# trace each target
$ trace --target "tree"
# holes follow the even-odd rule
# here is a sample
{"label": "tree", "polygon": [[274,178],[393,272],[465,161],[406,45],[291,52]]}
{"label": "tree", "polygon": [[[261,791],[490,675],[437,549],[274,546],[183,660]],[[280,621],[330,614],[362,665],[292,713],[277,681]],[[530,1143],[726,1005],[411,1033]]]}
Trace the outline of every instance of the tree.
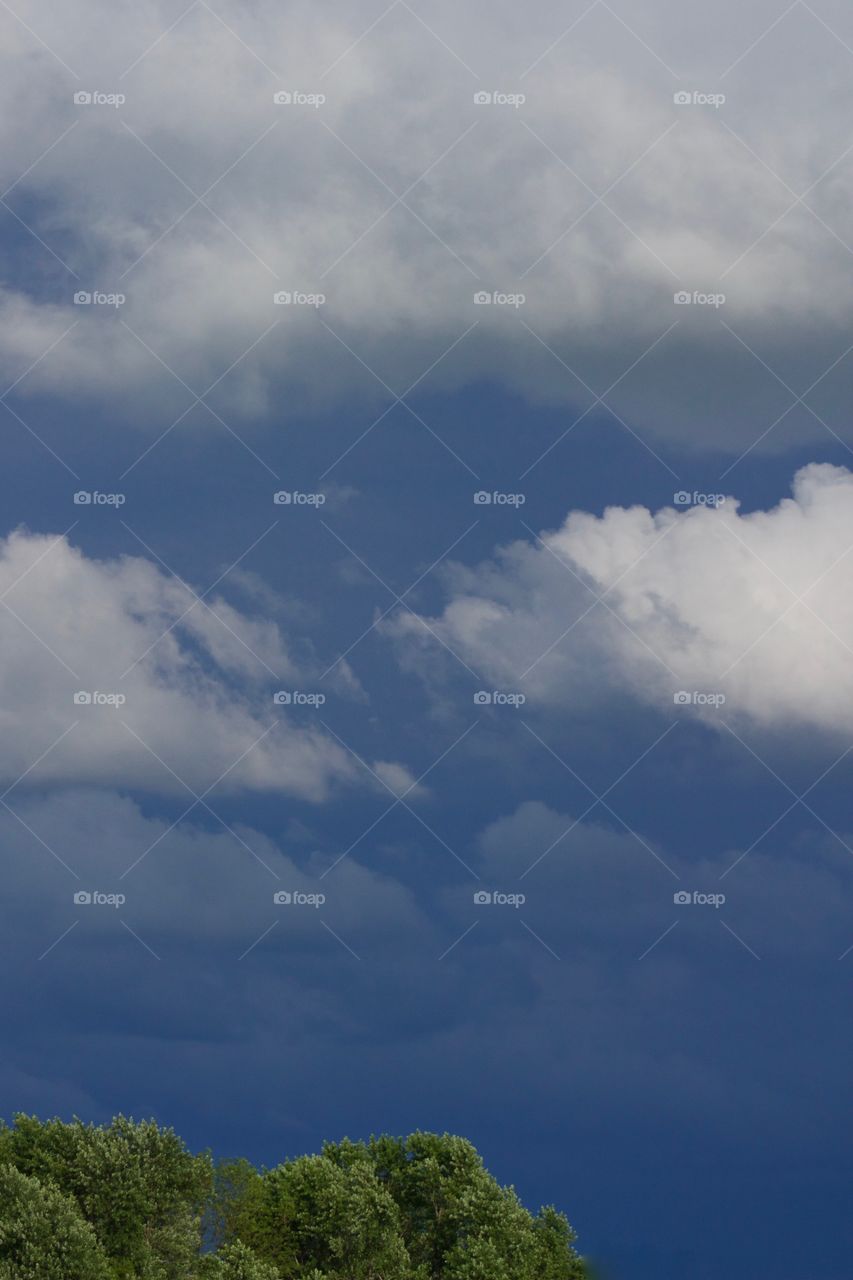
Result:
{"label": "tree", "polygon": [[320,1155],[301,1156],[262,1172],[245,1160],[224,1161],[214,1170],[208,1155],[193,1156],[172,1130],[119,1117],[106,1127],[17,1116],[11,1128],[0,1124],[0,1280],[580,1280],[589,1274],[574,1249],[574,1234],[565,1217],[549,1206],[532,1216],[511,1187],[502,1186],[489,1174],[473,1145],[460,1137],[417,1132],[406,1138],[385,1137],[326,1144]]}
{"label": "tree", "polygon": [[535,1218],[524,1208],[512,1187],[502,1187],[486,1170],[475,1148],[463,1138],[417,1132],[406,1139],[381,1137],[367,1143],[346,1141],[325,1145],[321,1156],[299,1158],[261,1176],[258,1181],[244,1178],[244,1194],[230,1205],[231,1231],[277,1268],[283,1280],[304,1280],[316,1269],[330,1280],[576,1280],[584,1274],[581,1262],[573,1247],[574,1234],[564,1216],[547,1207]]}
{"label": "tree", "polygon": [[[542,1280],[564,1280],[565,1275],[578,1276],[591,1280],[585,1264],[574,1252],[573,1243],[576,1237],[565,1216],[552,1206],[543,1206],[533,1222],[534,1238],[533,1255],[535,1259],[535,1274]],[[566,1271],[566,1261],[572,1258],[572,1268]]]}
{"label": "tree", "polygon": [[110,1274],[104,1254],[91,1227],[84,1219],[75,1202],[52,1185],[44,1185],[6,1163],[0,1166],[0,1280],[110,1280]]}
{"label": "tree", "polygon": [[459,1137],[417,1132],[404,1139],[385,1136],[361,1143],[326,1144],[324,1156],[343,1165],[368,1161],[400,1210],[403,1235],[415,1272],[429,1280],[573,1280],[583,1274],[580,1260],[572,1247],[575,1236],[564,1216],[547,1207],[535,1218],[523,1207],[513,1188],[501,1186],[484,1168],[482,1159],[469,1141]]}
{"label": "tree", "polygon": [[213,1170],[213,1188],[205,1214],[204,1235],[206,1240],[216,1246],[237,1238],[239,1221],[247,1222],[254,1215],[253,1204],[257,1205],[263,1195],[264,1182],[262,1174],[245,1158],[221,1160]]}
{"label": "tree", "polygon": [[253,1188],[234,1220],[237,1236],[265,1260],[275,1265],[284,1280],[307,1280],[315,1269],[331,1280],[411,1280],[410,1260],[401,1235],[398,1209],[367,1163],[344,1168],[323,1156],[302,1156],[264,1174],[260,1188]]}
{"label": "tree", "polygon": [[254,1252],[240,1242],[224,1246],[221,1250],[202,1259],[199,1271],[199,1280],[280,1280],[278,1271],[271,1265],[260,1260]]}
{"label": "tree", "polygon": [[13,1127],[0,1128],[0,1159],[44,1184],[51,1183],[76,1202],[85,1220],[91,1225],[111,1265],[115,1280],[133,1277],[145,1280],[186,1280],[199,1254],[201,1212],[211,1185],[211,1162],[207,1156],[193,1156],[171,1129],[161,1129],[152,1121],[138,1123],[119,1115],[109,1126],[87,1125],[76,1119],[70,1124],[56,1119],[46,1122],[18,1114]]}

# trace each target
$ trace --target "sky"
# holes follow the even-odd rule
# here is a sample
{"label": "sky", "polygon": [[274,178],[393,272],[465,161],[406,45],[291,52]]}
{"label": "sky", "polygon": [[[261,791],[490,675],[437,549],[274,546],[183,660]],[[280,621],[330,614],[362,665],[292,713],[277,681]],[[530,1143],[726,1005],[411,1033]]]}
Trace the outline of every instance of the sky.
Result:
{"label": "sky", "polygon": [[3,875],[2,1109],[103,1121],[119,1111],[173,1125],[192,1146],[272,1164],[335,1139],[424,1128],[465,1134],[530,1207],[555,1202],[611,1280],[849,1280],[849,1132],[853,725],[853,225],[853,10],[836,0],[536,4],[234,0],[15,0],[0,4],[0,371],[4,464],[0,472],[0,823]]}

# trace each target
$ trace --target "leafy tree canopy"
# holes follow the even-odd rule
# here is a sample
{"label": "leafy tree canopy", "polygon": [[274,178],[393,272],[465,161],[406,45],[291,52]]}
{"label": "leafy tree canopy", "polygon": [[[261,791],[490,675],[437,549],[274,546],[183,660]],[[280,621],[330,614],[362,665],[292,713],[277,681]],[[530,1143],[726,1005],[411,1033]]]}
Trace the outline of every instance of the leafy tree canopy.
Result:
{"label": "leafy tree canopy", "polygon": [[50,1184],[44,1185],[7,1164],[0,1164],[0,1280],[111,1280],[106,1259],[91,1228],[72,1199]]}
{"label": "leafy tree canopy", "polygon": [[581,1280],[587,1273],[574,1248],[574,1234],[565,1217],[550,1206],[531,1215],[511,1187],[501,1186],[487,1171],[475,1148],[463,1138],[418,1132],[406,1138],[383,1137],[326,1144],[320,1154],[301,1156],[264,1171],[241,1159],[213,1165],[208,1155],[192,1155],[172,1130],[119,1117],[106,1127],[21,1116],[0,1129],[0,1280]]}
{"label": "leafy tree canopy", "polygon": [[271,1265],[260,1260],[250,1248],[238,1242],[224,1246],[201,1260],[198,1274],[201,1280],[279,1280],[279,1272]]}
{"label": "leafy tree canopy", "polygon": [[18,1114],[13,1127],[0,1128],[0,1162],[9,1162],[20,1172],[56,1188],[75,1201],[84,1219],[90,1224],[111,1265],[111,1275],[117,1280],[139,1276],[147,1280],[187,1280],[201,1244],[200,1219],[213,1179],[209,1156],[192,1156],[172,1130],[159,1128],[154,1122],[135,1122],[120,1115],[107,1127],[53,1119],[47,1122]]}

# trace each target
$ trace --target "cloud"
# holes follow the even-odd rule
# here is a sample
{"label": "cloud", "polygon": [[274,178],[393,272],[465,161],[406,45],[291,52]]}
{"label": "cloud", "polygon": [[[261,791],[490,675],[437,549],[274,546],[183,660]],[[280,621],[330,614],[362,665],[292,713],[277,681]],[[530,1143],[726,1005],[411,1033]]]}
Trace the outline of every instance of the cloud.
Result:
{"label": "cloud", "polygon": [[[376,947],[391,952],[402,940],[419,936],[427,926],[411,892],[399,883],[362,865],[352,855],[331,866],[333,855],[319,850],[293,852],[247,824],[202,826],[203,812],[175,826],[166,818],[144,816],[136,802],[107,790],[71,789],[45,797],[30,796],[15,805],[17,818],[7,812],[0,814],[4,845],[10,855],[4,874],[5,891],[15,903],[16,932],[22,942],[30,940],[35,958],[71,921],[77,921],[81,947],[128,947],[122,920],[158,951],[169,950],[173,958],[202,945],[232,962],[273,925],[269,946],[332,954],[337,961],[339,944],[321,925],[321,918],[358,952]],[[122,902],[74,902],[75,892],[93,895],[122,895]]]}
{"label": "cloud", "polygon": [[[723,918],[764,958],[836,957],[849,945],[844,906],[851,880],[849,836],[825,833],[794,845],[773,829],[760,847],[744,852],[723,847],[712,854],[697,855],[686,846],[665,849],[638,832],[562,813],[538,801],[528,801],[490,823],[479,836],[479,868],[484,888],[525,895],[527,901],[516,910],[566,959],[637,957],[676,920],[681,931],[676,941],[679,957],[691,967],[702,961],[700,949],[714,944]],[[496,917],[512,917],[514,909],[491,905],[467,913],[484,923]],[[470,904],[460,905],[458,893],[447,893],[462,917]],[[675,902],[675,894],[688,895],[690,902]]]}
{"label": "cloud", "polygon": [[769,728],[796,724],[848,736],[853,719],[853,592],[853,474],[844,468],[812,464],[795,473],[792,496],[770,510],[742,513],[732,497],[714,506],[696,502],[651,513],[646,507],[608,508],[601,517],[573,511],[559,530],[497,549],[494,558],[474,568],[454,567],[446,574],[448,600],[440,616],[424,620],[400,613],[386,629],[400,642],[403,661],[432,664],[439,640],[479,673],[507,691],[523,691],[531,705],[566,712],[627,695],[666,714],[697,715],[714,725],[724,716]]}
{"label": "cloud", "polygon": [[401,798],[405,798],[409,794],[418,795],[423,794],[426,789],[417,785],[415,780],[410,771],[404,767],[394,762],[378,761],[374,766],[375,772],[389,792]]}
{"label": "cloud", "polygon": [[[364,1096],[408,1115],[413,1087],[425,1092],[451,1063],[456,1101],[475,1133],[514,1098],[505,1124],[528,1130],[543,1103],[556,1110],[568,1092],[589,1115],[616,1114],[628,1131],[640,1114],[658,1128],[663,1119],[767,1137],[832,1134],[844,1086],[844,1053],[825,1053],[820,1084],[829,1105],[780,1127],[779,1117],[790,1113],[790,1079],[813,1080],[813,1038],[836,1047],[842,967],[836,957],[849,947],[850,854],[822,836],[792,848],[778,832],[720,882],[737,851],[721,850],[705,858],[647,841],[681,876],[675,881],[635,836],[535,801],[508,806],[481,830],[472,859],[483,879],[413,888],[347,857],[324,877],[328,855],[295,848],[241,824],[235,836],[187,820],[167,834],[163,818],[145,816],[132,800],[102,791],[68,790],[46,798],[29,796],[18,807],[31,832],[0,812],[4,892],[11,905],[6,939],[17,971],[33,979],[4,985],[2,1009],[13,1047],[1,1081],[10,1090],[36,1053],[60,1046],[66,1084],[49,1090],[63,1109],[75,1107],[81,1080],[101,1108],[132,1104],[162,1115],[224,1097],[245,1106],[245,1054],[251,1054],[255,1090],[303,1101],[274,1110],[275,1124],[301,1143],[300,1124],[347,1132],[363,1123]],[[527,894],[524,907],[475,906],[472,893],[479,887]],[[122,907],[72,904],[79,888],[127,893]],[[274,890],[326,893],[323,908],[272,904]],[[724,906],[674,904],[673,892],[678,890],[726,892]],[[54,861],[32,832],[61,854],[80,880]],[[342,1059],[357,1095],[341,1084]],[[447,1103],[439,1098],[428,1115],[443,1116]],[[249,848],[277,873],[274,881]],[[33,1021],[32,984],[40,996]]]}
{"label": "cloud", "polygon": [[[214,593],[201,602],[192,589],[148,560],[131,556],[107,560],[90,559],[66,539],[19,531],[0,542],[0,684],[3,706],[0,776],[10,784],[20,780],[22,786],[86,783],[190,794],[219,784],[219,789],[284,792],[318,802],[338,783],[372,782],[351,755],[317,724],[318,708],[293,694],[310,690],[311,669],[295,661],[277,624],[239,610]],[[276,705],[273,695],[283,688],[291,703]]]}
{"label": "cloud", "polygon": [[[280,405],[381,404],[430,370],[433,390],[490,377],[542,401],[588,406],[613,382],[608,404],[650,433],[704,448],[780,447],[794,439],[826,439],[825,428],[761,363],[763,359],[799,392],[840,361],[809,399],[820,418],[842,434],[849,377],[843,357],[851,318],[844,222],[852,191],[843,124],[852,98],[844,40],[850,16],[830,2],[825,20],[840,38],[801,12],[773,25],[771,71],[756,51],[731,70],[724,107],[674,104],[689,64],[691,93],[719,87],[722,74],[756,39],[734,2],[703,41],[680,42],[664,3],[628,19],[595,5],[565,39],[565,11],[543,4],[521,24],[510,6],[436,4],[427,19],[398,3],[367,31],[346,6],[196,4],[182,17],[151,0],[120,16],[101,0],[85,0],[73,13],[24,0],[16,8],[31,31],[49,31],[50,52],[12,18],[3,75],[3,179],[12,227],[38,270],[38,288],[9,274],[0,298],[4,337],[0,367],[21,393],[74,393],[121,402],[125,418],[145,421],[165,390],[177,399],[170,421],[213,383],[216,410],[249,419]],[[803,48],[820,47],[823,94],[803,112]],[[123,308],[72,305],[78,289],[123,292]],[[80,88],[126,95],[122,106],[74,106]],[[323,306],[274,306],[274,291],[324,293]],[[725,307],[673,305],[678,290],[726,295]],[[477,290],[526,295],[524,305],[473,305]],[[474,103],[476,93],[524,92],[523,107]],[[325,94],[323,105],[274,105],[273,92]]]}

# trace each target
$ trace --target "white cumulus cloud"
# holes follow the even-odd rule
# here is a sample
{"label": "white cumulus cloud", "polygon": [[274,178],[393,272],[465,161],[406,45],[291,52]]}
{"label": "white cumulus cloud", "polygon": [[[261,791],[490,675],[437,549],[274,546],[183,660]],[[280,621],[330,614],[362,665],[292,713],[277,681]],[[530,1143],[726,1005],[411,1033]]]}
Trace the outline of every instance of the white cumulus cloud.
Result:
{"label": "white cumulus cloud", "polygon": [[853,473],[840,467],[813,463],[795,474],[792,497],[765,511],[742,512],[732,497],[715,506],[695,504],[652,512],[642,506],[606,509],[602,516],[573,511],[560,529],[498,549],[493,559],[471,569],[455,566],[447,573],[448,600],[441,614],[423,622],[409,614],[396,616],[390,629],[400,644],[404,661],[431,664],[438,656],[454,665],[435,637],[497,687],[525,693],[530,704],[567,709],[624,693],[660,709],[704,716],[713,724],[722,713],[768,726],[792,723],[849,734],[853,709]]}
{"label": "white cumulus cloud", "polygon": [[295,704],[276,705],[273,694],[305,678],[275,622],[241,612],[216,594],[201,602],[190,587],[144,558],[128,556],[103,561],[86,556],[66,539],[18,531],[0,542],[0,701],[2,705],[0,775],[7,783],[86,783],[184,793],[200,792],[218,782],[221,788],[286,792],[321,801],[335,783],[358,781],[377,786],[344,748],[309,718],[319,713],[312,706],[294,715]]}

